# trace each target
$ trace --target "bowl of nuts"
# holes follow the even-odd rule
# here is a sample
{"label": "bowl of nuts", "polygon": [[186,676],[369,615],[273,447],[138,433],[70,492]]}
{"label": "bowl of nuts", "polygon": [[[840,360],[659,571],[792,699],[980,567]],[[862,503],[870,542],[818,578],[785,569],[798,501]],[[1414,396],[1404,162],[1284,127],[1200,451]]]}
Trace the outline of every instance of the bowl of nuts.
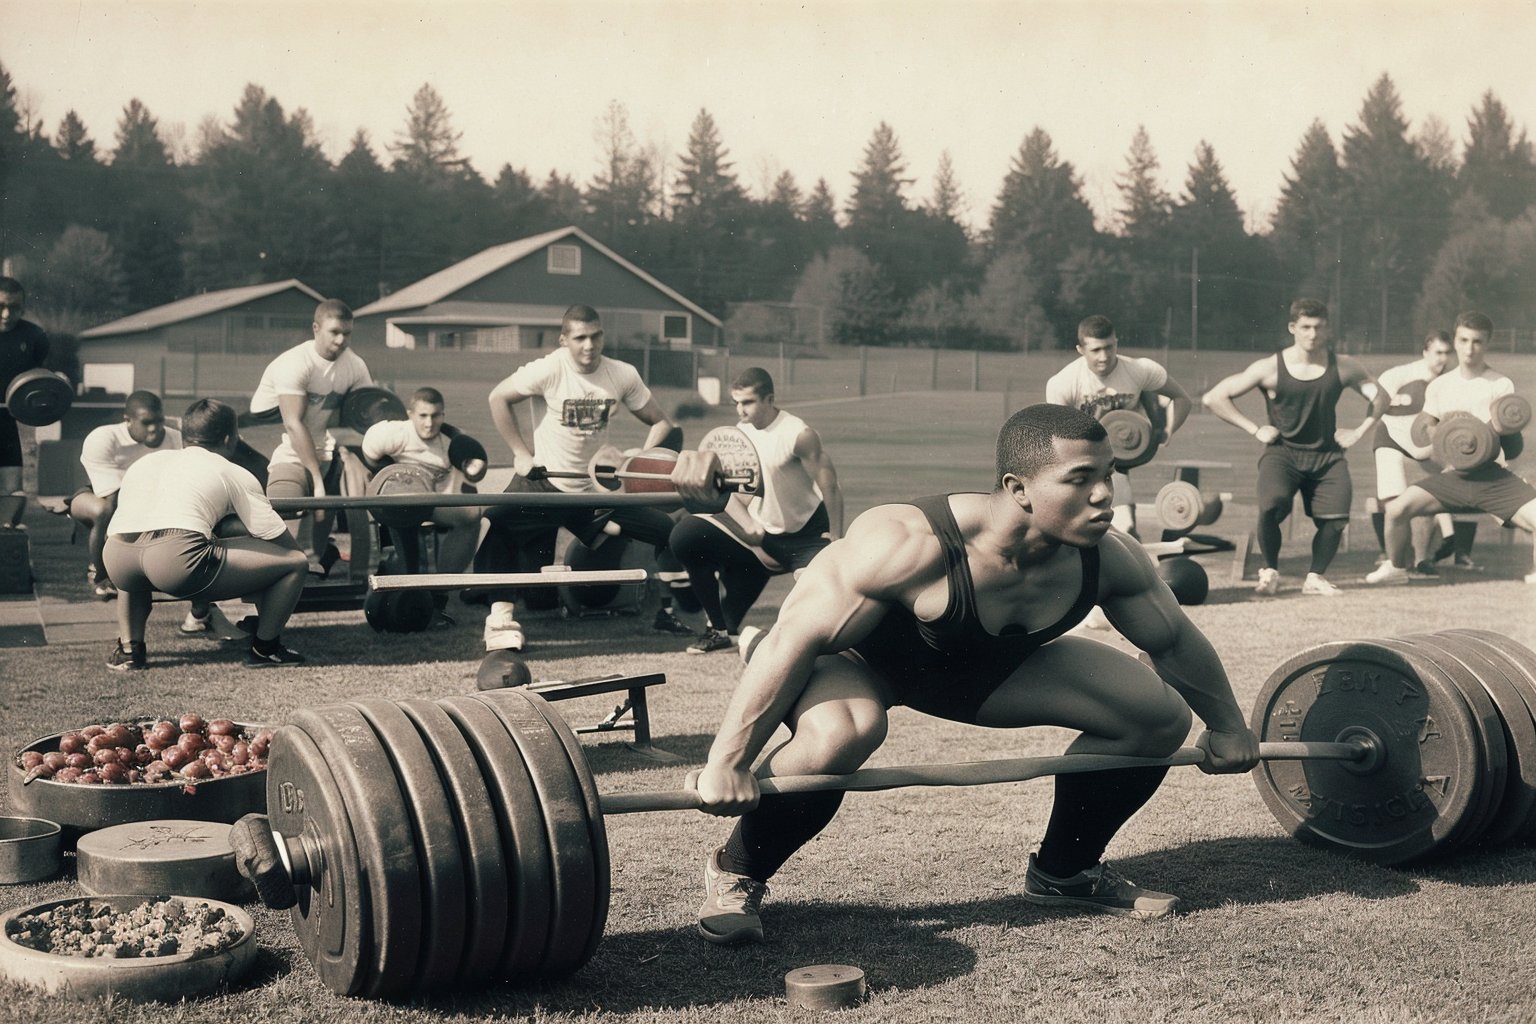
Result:
{"label": "bowl of nuts", "polygon": [[70,834],[131,822],[169,818],[232,823],[245,814],[265,810],[265,764],[272,731],[263,726],[189,713],[178,717],[90,725],[34,740],[15,755],[8,775],[12,806],[20,812],[60,823]]}
{"label": "bowl of nuts", "polygon": [[235,905],[212,900],[175,896],[126,896],[110,895],[52,901],[17,908],[0,915],[0,977],[52,994],[88,1000],[109,996],[137,1001],[170,1001],[207,994],[238,981],[248,972],[257,950],[252,917]]}

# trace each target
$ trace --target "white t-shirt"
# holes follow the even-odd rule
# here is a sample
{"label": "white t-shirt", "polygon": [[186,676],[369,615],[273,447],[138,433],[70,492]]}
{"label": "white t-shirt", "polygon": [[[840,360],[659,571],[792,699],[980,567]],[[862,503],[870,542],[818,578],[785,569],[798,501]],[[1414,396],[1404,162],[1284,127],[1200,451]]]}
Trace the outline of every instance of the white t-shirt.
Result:
{"label": "white t-shirt", "polygon": [[388,420],[376,423],[369,427],[363,438],[362,451],[365,458],[373,462],[388,457],[398,463],[422,466],[436,473],[447,474],[451,468],[448,456],[450,439],[440,433],[430,441],[420,438],[413,423],[406,420]]}
{"label": "white t-shirt", "polygon": [[[254,415],[277,409],[280,395],[303,396],[307,402],[303,420],[315,443],[315,455],[322,463],[330,458],[336,443],[327,426],[333,413],[338,410],[345,395],[354,388],[373,385],[373,380],[363,359],[349,348],[343,350],[336,360],[328,361],[318,355],[312,338],[280,354],[268,364],[252,397],[250,408]],[[271,465],[300,462],[285,432],[271,459]]]}
{"label": "white t-shirt", "polygon": [[751,440],[761,463],[764,494],[750,500],[748,510],[765,532],[775,534],[793,533],[805,526],[824,499],[802,462],[794,452],[796,442],[807,426],[803,420],[780,409],[766,428],[758,429],[744,422],[736,426]]}
{"label": "white t-shirt", "polygon": [[1513,383],[1509,378],[1486,366],[1476,377],[1467,378],[1459,368],[1447,372],[1430,383],[1426,391],[1424,412],[1441,419],[1452,411],[1466,411],[1483,420],[1491,419],[1491,401],[1503,395],[1513,393]]}
{"label": "white t-shirt", "polygon": [[1108,411],[1116,409],[1139,409],[1142,393],[1161,389],[1169,381],[1166,369],[1151,359],[1120,356],[1109,373],[1101,377],[1090,369],[1084,357],[1079,357],[1048,380],[1046,387],[1046,399],[1048,403],[1076,408],[1096,418]]}
{"label": "white t-shirt", "polygon": [[1389,368],[1377,378],[1378,386],[1393,398],[1381,421],[1389,437],[1405,451],[1414,447],[1410,435],[1412,422],[1424,409],[1428,383],[1438,378],[1421,359]]}
{"label": "white t-shirt", "polygon": [[118,493],[118,505],[108,529],[108,536],[167,529],[184,529],[212,537],[215,526],[225,515],[236,514],[252,537],[271,540],[285,532],[287,527],[272,507],[256,478],[246,469],[199,445],[175,450],[156,450],[142,457],[127,470]]}
{"label": "white t-shirt", "polygon": [[[606,442],[608,424],[616,406],[621,404],[634,413],[646,406],[653,397],[633,365],[604,356],[591,373],[581,374],[565,347],[522,366],[507,379],[520,394],[541,397],[547,409],[534,430],[535,461],[550,471],[585,473],[592,458]],[[550,481],[557,489],[571,493],[597,490],[590,479],[554,479]]]}
{"label": "white t-shirt", "polygon": [[82,444],[80,461],[88,476],[92,491],[97,497],[106,497],[119,490],[126,469],[146,455],[156,451],[177,450],[183,447],[182,436],[179,430],[166,426],[164,439],[158,448],[149,448],[133,440],[125,420],[97,427],[89,432]]}

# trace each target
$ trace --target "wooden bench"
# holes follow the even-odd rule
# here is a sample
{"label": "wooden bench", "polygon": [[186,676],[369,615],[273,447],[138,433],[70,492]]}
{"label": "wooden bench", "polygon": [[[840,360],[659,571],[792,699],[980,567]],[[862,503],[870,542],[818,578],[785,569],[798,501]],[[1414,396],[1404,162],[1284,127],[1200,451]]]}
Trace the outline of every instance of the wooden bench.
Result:
{"label": "wooden bench", "polygon": [[655,760],[670,763],[682,762],[683,758],[652,745],[646,690],[650,687],[666,683],[664,672],[631,676],[613,675],[591,677],[567,681],[549,680],[532,683],[526,689],[552,702],[624,691],[626,697],[605,718],[595,724],[572,727],[577,734],[588,734],[626,731],[634,733],[634,740],[627,744],[631,749]]}

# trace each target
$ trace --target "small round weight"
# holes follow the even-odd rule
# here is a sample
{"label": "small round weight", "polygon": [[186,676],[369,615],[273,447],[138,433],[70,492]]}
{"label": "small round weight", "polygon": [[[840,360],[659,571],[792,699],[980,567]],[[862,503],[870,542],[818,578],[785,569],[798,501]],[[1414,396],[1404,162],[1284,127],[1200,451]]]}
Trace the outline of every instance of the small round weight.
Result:
{"label": "small round weight", "polygon": [[797,968],[785,974],[786,997],[790,1005],[816,1010],[842,1009],[857,1005],[866,996],[866,981],[862,969],[847,965],[823,964]]}

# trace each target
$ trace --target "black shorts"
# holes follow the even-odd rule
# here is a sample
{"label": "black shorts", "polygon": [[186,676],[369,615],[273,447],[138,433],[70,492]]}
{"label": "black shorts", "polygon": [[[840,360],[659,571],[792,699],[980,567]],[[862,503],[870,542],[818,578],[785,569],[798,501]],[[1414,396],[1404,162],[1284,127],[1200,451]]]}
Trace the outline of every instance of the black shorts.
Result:
{"label": "black shorts", "polygon": [[1257,494],[1260,509],[1280,509],[1282,519],[1289,514],[1295,495],[1299,492],[1303,498],[1305,514],[1314,519],[1349,518],[1352,500],[1352,484],[1343,450],[1336,449],[1317,451],[1300,449],[1277,443],[1266,448],[1259,461]]}
{"label": "black shorts", "polygon": [[770,557],[788,570],[793,571],[807,566],[815,555],[830,544],[830,521],[826,506],[821,504],[803,527],[791,533],[779,534],[766,533],[760,546]]}
{"label": "black shorts", "polygon": [[1442,472],[1417,481],[1413,485],[1429,493],[1450,512],[1483,512],[1494,515],[1507,525],[1519,510],[1536,498],[1536,488],[1504,467],[1494,463],[1471,470]]}
{"label": "black shorts", "polygon": [[23,457],[18,424],[8,411],[0,408],[0,468],[9,467],[19,467],[23,465]]}
{"label": "black shorts", "polygon": [[120,590],[130,592],[149,592],[157,590],[177,598],[190,598],[208,589],[214,582],[224,563],[223,546],[199,533],[179,528],[109,536],[103,552],[103,565],[114,585]]}

